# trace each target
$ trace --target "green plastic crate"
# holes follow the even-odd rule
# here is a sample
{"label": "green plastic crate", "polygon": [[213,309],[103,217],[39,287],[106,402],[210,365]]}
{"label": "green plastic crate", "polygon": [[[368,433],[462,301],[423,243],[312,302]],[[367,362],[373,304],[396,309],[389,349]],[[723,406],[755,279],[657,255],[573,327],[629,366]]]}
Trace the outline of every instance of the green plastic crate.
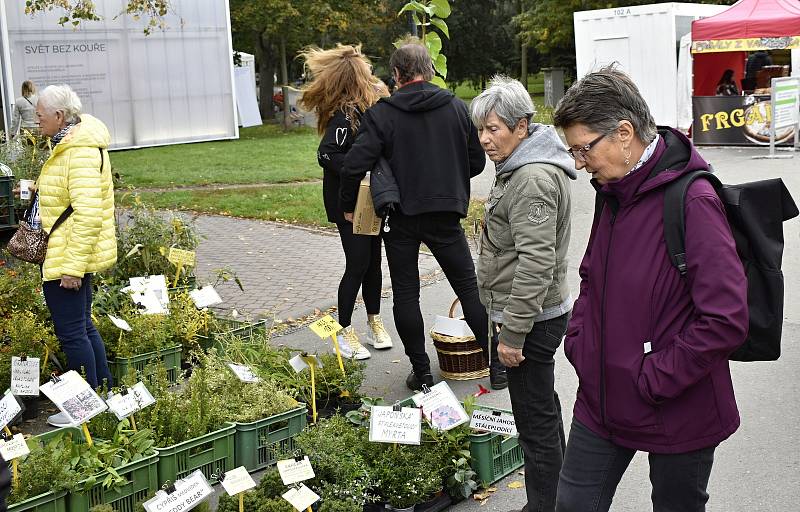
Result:
{"label": "green plastic crate", "polygon": [[76,442],[83,443],[85,439],[82,429],[75,427],[61,427],[37,435],[29,439],[29,447],[31,440],[38,440],[45,444],[57,436],[63,433],[66,434],[72,434]]}
{"label": "green plastic crate", "polygon": [[7,510],[10,512],[67,512],[67,494],[65,490],[58,492],[49,492],[9,506]]}
{"label": "green plastic crate", "polygon": [[[135,512],[135,505],[145,499],[158,490],[157,469],[158,453],[115,469],[119,475],[126,479],[127,483],[118,488],[112,489],[104,488],[102,482],[106,475],[102,473],[97,476],[96,483],[87,490],[71,492],[68,496],[69,512],[88,512],[90,508],[103,504],[111,505],[118,512]],[[78,484],[82,489],[85,480]]]}
{"label": "green plastic crate", "polygon": [[[524,465],[524,455],[516,437],[511,437],[495,433],[473,433],[469,437],[472,469],[477,473],[476,481],[481,482],[494,483],[516,470]],[[513,411],[485,406],[475,406],[480,410],[505,412],[511,414]],[[400,402],[401,407],[414,407],[413,401],[410,397]]]}
{"label": "green plastic crate", "polygon": [[234,467],[244,466],[250,472],[274,465],[277,461],[277,455],[281,453],[291,453],[294,449],[294,436],[302,432],[306,425],[307,409],[306,404],[300,404],[297,408],[258,421],[247,423],[235,423],[236,428],[235,441],[235,462]]}
{"label": "green plastic crate", "polygon": [[108,361],[109,369],[114,379],[115,383],[121,382],[128,374],[129,368],[133,367],[139,375],[143,374],[146,366],[155,361],[160,361],[166,369],[168,378],[171,383],[175,383],[180,373],[181,365],[181,346],[177,346],[154,352],[147,353],[125,358],[119,358]]}
{"label": "green plastic crate", "polygon": [[16,225],[13,191],[14,185],[14,176],[0,176],[0,228],[10,228]]}
{"label": "green plastic crate", "polygon": [[235,427],[234,423],[228,423],[226,426],[214,432],[171,446],[157,449],[159,454],[158,467],[158,479],[161,484],[167,481],[173,482],[187,476],[199,468],[209,482],[216,483],[216,479],[211,476],[219,469],[226,471],[234,468],[234,451]]}

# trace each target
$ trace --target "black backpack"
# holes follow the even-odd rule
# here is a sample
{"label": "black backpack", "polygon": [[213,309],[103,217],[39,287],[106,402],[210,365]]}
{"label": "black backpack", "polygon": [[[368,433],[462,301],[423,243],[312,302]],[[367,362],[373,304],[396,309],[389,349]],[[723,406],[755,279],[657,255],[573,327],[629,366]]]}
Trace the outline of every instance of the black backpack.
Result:
{"label": "black backpack", "polygon": [[704,178],[713,185],[725,208],[727,217],[748,282],[749,331],[745,343],[730,355],[730,359],[736,361],[771,361],[779,358],[781,351],[781,338],[783,315],[784,289],[781,265],[784,243],[782,222],[798,216],[798,209],[788,190],[779,178],[734,185],[723,185],[715,175],[707,171],[692,171],[667,185],[664,200],[664,235],[671,262],[678,269],[682,276],[686,274],[685,251],[685,194],[690,184],[696,179]]}

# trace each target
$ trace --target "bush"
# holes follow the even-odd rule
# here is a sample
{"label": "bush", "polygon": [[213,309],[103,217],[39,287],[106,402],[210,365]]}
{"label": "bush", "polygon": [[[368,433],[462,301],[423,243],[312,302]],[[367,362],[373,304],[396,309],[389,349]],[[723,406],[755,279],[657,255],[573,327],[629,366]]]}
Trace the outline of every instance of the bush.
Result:
{"label": "bush", "polygon": [[[257,486],[253,489],[244,493],[244,508],[246,511],[261,512],[290,512],[295,509],[285,500],[281,497],[286,491],[286,487],[282,482],[279,472],[273,469],[266,472]],[[238,496],[230,496],[224,494],[220,496],[217,512],[239,512],[239,503]]]}

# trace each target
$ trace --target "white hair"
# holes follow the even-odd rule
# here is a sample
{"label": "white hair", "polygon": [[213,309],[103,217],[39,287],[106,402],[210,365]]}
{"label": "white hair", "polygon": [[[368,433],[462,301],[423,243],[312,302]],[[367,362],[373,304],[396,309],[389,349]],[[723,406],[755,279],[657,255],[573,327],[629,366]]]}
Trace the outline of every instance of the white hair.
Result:
{"label": "white hair", "polygon": [[38,99],[39,104],[42,104],[44,109],[52,112],[62,111],[64,116],[67,123],[76,123],[81,112],[82,108],[81,100],[69,85],[64,84],[62,85],[50,85],[40,92]]}
{"label": "white hair", "polygon": [[488,88],[475,98],[471,104],[471,116],[474,124],[479,128],[483,127],[488,117],[493,111],[511,131],[522,118],[527,119],[529,123],[536,112],[534,105],[527,90],[519,81],[503,75],[496,75],[491,80]]}

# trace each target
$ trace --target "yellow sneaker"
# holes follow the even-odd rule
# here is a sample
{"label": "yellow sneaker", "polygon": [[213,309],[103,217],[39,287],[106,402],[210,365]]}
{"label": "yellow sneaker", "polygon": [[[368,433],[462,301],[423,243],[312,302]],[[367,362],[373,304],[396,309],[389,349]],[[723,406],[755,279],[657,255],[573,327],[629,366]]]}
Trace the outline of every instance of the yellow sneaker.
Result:
{"label": "yellow sneaker", "polygon": [[343,357],[352,357],[358,360],[363,360],[371,357],[370,353],[359,341],[357,334],[352,326],[348,326],[341,331],[337,336],[337,341],[339,344]]}
{"label": "yellow sneaker", "polygon": [[368,325],[367,342],[372,345],[376,349],[385,349],[392,348],[393,344],[391,338],[384,325],[380,317],[376,317],[373,321],[368,321]]}

